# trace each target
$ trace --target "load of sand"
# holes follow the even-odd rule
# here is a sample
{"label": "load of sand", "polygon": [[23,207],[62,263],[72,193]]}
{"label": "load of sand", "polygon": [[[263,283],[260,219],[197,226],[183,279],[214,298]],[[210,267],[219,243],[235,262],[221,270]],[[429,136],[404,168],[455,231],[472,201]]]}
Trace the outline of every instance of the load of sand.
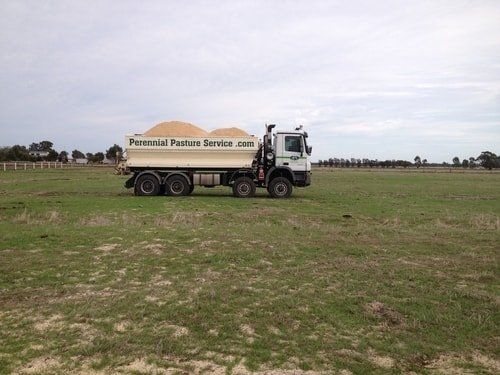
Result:
{"label": "load of sand", "polygon": [[245,131],[241,129],[235,127],[231,127],[229,128],[222,128],[216,129],[210,132],[208,136],[219,136],[238,137],[245,137],[250,135]]}
{"label": "load of sand", "polygon": [[215,129],[209,133],[194,124],[178,121],[171,121],[167,122],[163,122],[156,125],[144,133],[143,136],[166,137],[245,137],[250,135],[243,130],[235,127],[223,128]]}
{"label": "load of sand", "polygon": [[156,125],[147,131],[142,135],[146,136],[167,137],[205,137],[209,134],[204,130],[193,124],[179,121],[170,121],[168,122],[163,122]]}

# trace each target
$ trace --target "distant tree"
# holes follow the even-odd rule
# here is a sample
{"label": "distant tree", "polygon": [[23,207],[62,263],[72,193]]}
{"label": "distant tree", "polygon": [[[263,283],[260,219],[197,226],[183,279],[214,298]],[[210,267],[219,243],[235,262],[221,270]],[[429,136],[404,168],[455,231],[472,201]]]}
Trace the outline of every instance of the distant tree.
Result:
{"label": "distant tree", "polygon": [[67,151],[61,151],[58,156],[57,160],[60,162],[67,163],[68,161],[68,155]]}
{"label": "distant tree", "polygon": [[75,149],[75,150],[72,151],[72,155],[71,153],[73,159],[80,159],[85,158],[85,154],[84,153],[80,151]]}
{"label": "distant tree", "polygon": [[455,156],[452,160],[454,168],[455,167],[459,167],[461,163],[460,164],[460,160],[459,157]]}
{"label": "distant tree", "polygon": [[420,156],[416,155],[414,159],[415,165],[418,169],[421,165],[421,160]]}
{"label": "distant tree", "polygon": [[118,151],[120,154],[124,151],[123,150],[119,145],[115,144],[112,146],[107,150],[106,151],[106,158],[110,159],[115,158],[116,158]]}
{"label": "distant tree", "polygon": [[29,150],[24,146],[19,145],[15,145],[7,149],[6,156],[6,160],[11,161],[30,161],[34,159],[29,155]]}
{"label": "distant tree", "polygon": [[494,168],[500,168],[500,161],[499,157],[495,154],[489,151],[483,151],[477,158],[477,160],[482,167],[490,170]]}
{"label": "distant tree", "polygon": [[38,143],[32,142],[34,143],[31,143],[29,147],[29,151],[42,151],[40,147],[40,144]]}
{"label": "distant tree", "polygon": [[50,161],[57,161],[58,157],[58,152],[52,149],[48,151],[48,155],[45,158],[45,160]]}
{"label": "distant tree", "polygon": [[428,164],[428,160],[427,159],[423,159],[422,162],[422,164],[423,166],[427,166]]}
{"label": "distant tree", "polygon": [[7,157],[10,147],[0,147],[0,161],[6,161],[8,160]]}
{"label": "distant tree", "polygon": [[467,159],[463,159],[462,163],[462,167],[464,168],[468,168],[469,166],[469,160]]}
{"label": "distant tree", "polygon": [[105,156],[104,155],[102,152],[98,152],[96,153],[95,153],[92,159],[92,162],[97,163],[102,163],[102,160],[103,162]]}
{"label": "distant tree", "polygon": [[52,150],[53,144],[52,142],[46,140],[39,142],[39,147],[41,151],[46,151],[50,152]]}
{"label": "distant tree", "polygon": [[85,154],[85,156],[89,162],[92,162],[92,160],[94,156],[94,154],[89,152]]}
{"label": "distant tree", "polygon": [[476,166],[476,159],[474,157],[470,157],[469,160],[469,167],[471,168],[475,168]]}

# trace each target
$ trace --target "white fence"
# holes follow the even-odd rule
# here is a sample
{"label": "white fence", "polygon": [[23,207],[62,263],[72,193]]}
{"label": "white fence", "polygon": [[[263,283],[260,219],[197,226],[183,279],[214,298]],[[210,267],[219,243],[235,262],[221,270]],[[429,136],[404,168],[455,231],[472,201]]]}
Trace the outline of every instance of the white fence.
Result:
{"label": "white fence", "polygon": [[[90,167],[94,167],[98,165],[86,164],[67,163],[57,162],[0,162],[0,171],[15,170],[24,170],[47,169],[64,169],[73,168]],[[104,165],[107,167],[114,167],[114,165]],[[102,164],[97,166],[103,166]]]}

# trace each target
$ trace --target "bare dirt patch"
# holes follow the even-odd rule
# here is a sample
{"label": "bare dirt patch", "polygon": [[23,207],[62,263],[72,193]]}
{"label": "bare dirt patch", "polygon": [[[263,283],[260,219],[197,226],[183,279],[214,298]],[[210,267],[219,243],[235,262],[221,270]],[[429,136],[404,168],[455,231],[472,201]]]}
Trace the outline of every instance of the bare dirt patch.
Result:
{"label": "bare dirt patch", "polygon": [[113,244],[104,244],[100,246],[95,248],[95,250],[101,251],[105,253],[115,250],[115,249],[120,245],[115,243]]}
{"label": "bare dirt patch", "polygon": [[114,325],[114,330],[118,332],[124,332],[131,326],[131,322],[129,321],[122,321],[115,324]]}
{"label": "bare dirt patch", "polygon": [[189,334],[189,332],[188,328],[181,326],[169,324],[165,324],[164,327],[169,329],[173,331],[172,336],[176,338],[178,337],[185,336]]}
{"label": "bare dirt patch", "polygon": [[112,224],[112,220],[104,216],[100,215],[92,215],[91,217],[85,218],[80,219],[79,224],[83,226],[90,227],[96,227],[109,226]]}
{"label": "bare dirt patch", "polygon": [[172,374],[174,369],[168,370],[149,363],[143,358],[140,359],[137,359],[125,366],[119,367],[120,372],[132,373],[147,374]]}
{"label": "bare dirt patch", "polygon": [[365,310],[369,315],[378,317],[384,319],[385,322],[391,326],[395,326],[396,327],[404,325],[404,317],[398,312],[382,303],[378,301],[374,301],[365,305]]}
{"label": "bare dirt patch", "polygon": [[156,255],[162,255],[166,249],[166,247],[160,244],[151,244],[144,246],[144,249]]}
{"label": "bare dirt patch", "polygon": [[475,215],[470,219],[470,223],[472,227],[477,229],[484,230],[500,230],[500,219],[497,215],[489,214],[478,214],[480,215]]}
{"label": "bare dirt patch", "polygon": [[500,362],[477,351],[467,355],[451,354],[444,354],[429,362],[425,367],[434,373],[443,374],[473,374],[477,372],[464,368],[461,364],[469,363],[473,363],[486,369],[490,372],[496,374],[500,373]]}
{"label": "bare dirt patch", "polygon": [[47,318],[43,317],[41,317],[37,319],[38,321],[34,324],[34,328],[38,331],[43,332],[50,330],[58,329],[62,328],[64,324],[62,320],[63,316],[59,314],[55,314]]}
{"label": "bare dirt patch", "polygon": [[40,357],[31,361],[18,369],[15,373],[24,374],[40,374],[45,372],[48,373],[55,373],[62,365],[59,359],[51,357]]}

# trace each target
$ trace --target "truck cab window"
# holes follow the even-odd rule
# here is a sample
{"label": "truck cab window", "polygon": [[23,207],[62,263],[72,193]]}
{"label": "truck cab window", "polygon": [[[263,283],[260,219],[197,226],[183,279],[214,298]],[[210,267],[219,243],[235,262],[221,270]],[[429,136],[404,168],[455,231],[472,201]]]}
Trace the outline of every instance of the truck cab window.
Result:
{"label": "truck cab window", "polygon": [[301,142],[301,137],[297,136],[285,136],[285,151],[294,152],[300,152],[301,150],[301,146],[300,148]]}

